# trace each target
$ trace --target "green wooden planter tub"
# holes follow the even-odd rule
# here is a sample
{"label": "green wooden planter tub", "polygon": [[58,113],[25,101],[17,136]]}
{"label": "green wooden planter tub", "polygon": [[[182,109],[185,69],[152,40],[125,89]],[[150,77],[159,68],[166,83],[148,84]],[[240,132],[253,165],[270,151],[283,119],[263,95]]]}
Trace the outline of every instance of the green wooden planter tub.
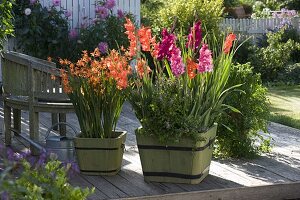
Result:
{"label": "green wooden planter tub", "polygon": [[216,135],[217,125],[215,125],[206,132],[202,134],[205,140],[196,142],[190,139],[184,139],[177,143],[170,143],[163,146],[155,137],[139,134],[139,129],[136,130],[136,135],[140,158],[142,166],[145,181],[162,182],[197,184],[201,182],[208,174],[212,156],[213,145]]}
{"label": "green wooden planter tub", "polygon": [[82,174],[91,175],[114,175],[118,173],[121,167],[126,137],[126,131],[121,132],[115,132],[117,137],[113,138],[103,138],[105,139],[97,138],[80,138],[78,137],[74,138],[74,145],[79,166],[80,170]]}

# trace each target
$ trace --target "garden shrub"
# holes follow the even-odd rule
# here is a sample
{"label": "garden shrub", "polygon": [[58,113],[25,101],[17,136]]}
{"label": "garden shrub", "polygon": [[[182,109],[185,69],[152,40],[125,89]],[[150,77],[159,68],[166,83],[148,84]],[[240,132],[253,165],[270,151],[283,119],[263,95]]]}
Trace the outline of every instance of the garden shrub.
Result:
{"label": "garden shrub", "polygon": [[173,1],[169,0],[165,2],[165,6],[160,11],[158,15],[161,19],[159,27],[170,27],[174,21],[174,17],[176,16],[178,20],[178,27],[183,27],[184,32],[187,33],[195,20],[195,16],[202,21],[204,27],[206,28],[207,32],[212,32],[210,31],[218,32],[219,28],[219,24],[222,18],[221,17],[223,13],[223,0],[217,0],[213,1],[209,0],[188,0],[190,1],[183,0],[179,0]]}
{"label": "garden shrub", "polygon": [[[278,81],[282,83],[288,84],[289,85],[300,84],[300,63],[294,63],[296,64],[291,64],[286,67],[285,68],[283,72],[279,73],[278,77]],[[299,53],[298,56],[300,55]]]}
{"label": "garden shrub", "polygon": [[141,3],[141,23],[146,26],[150,26],[153,28],[157,28],[156,25],[156,21],[158,20],[157,13],[163,6],[165,1],[161,0],[142,0]]}
{"label": "garden shrub", "polygon": [[[83,19],[83,23],[77,28],[70,29],[68,25],[70,16],[67,11],[54,4],[48,8],[44,7],[37,1],[21,0],[17,0],[16,5],[14,9],[15,15],[16,36],[18,44],[18,49],[27,54],[44,59],[50,57],[54,59],[53,61],[58,61],[58,58],[67,58],[70,60],[74,61],[79,59],[83,50],[93,51],[98,46],[104,53],[109,49],[116,49],[121,46],[127,47],[128,42],[123,24],[125,23],[125,16],[132,18],[132,15],[126,14],[119,10],[115,16],[112,12],[114,4],[106,8],[105,0],[101,1],[97,1],[96,10],[96,18],[92,19]],[[101,12],[97,12],[97,9],[104,9],[105,12],[102,16]]]}
{"label": "garden shrub", "polygon": [[234,58],[234,62],[237,63],[244,64],[251,61],[251,55],[255,54],[255,48],[251,39],[249,39],[245,41],[238,41],[237,47],[238,45],[239,47],[239,48],[237,52],[235,53]]}
{"label": "garden shrub", "polygon": [[2,49],[3,51],[4,43],[7,39],[7,36],[13,34],[13,28],[12,17],[13,19],[12,12],[12,4],[13,0],[3,0],[1,1],[0,2],[0,53]]}
{"label": "garden shrub", "polygon": [[[126,49],[129,43],[127,37],[125,33],[124,23],[126,22],[125,17],[121,17],[110,15],[104,20],[98,21],[85,28],[81,28],[79,31],[79,36],[73,40],[77,41],[76,48],[74,52],[73,56],[68,58],[74,61],[79,59],[83,50],[88,50],[86,51],[92,52],[98,46],[102,53],[107,53],[107,49],[117,49],[123,45]],[[131,14],[125,16],[132,18]]]}
{"label": "garden shrub", "polygon": [[40,58],[45,59],[50,56],[54,58],[61,57],[66,57],[71,54],[71,50],[68,37],[69,32],[68,27],[68,19],[64,16],[64,12],[56,10],[55,5],[49,8],[43,7],[40,3],[36,2],[32,3],[29,1],[20,0],[16,0],[16,3],[14,7],[15,21],[15,33],[17,41],[17,49],[19,49],[23,52],[30,55]]}
{"label": "garden shrub", "polygon": [[261,73],[262,78],[264,82],[272,82],[278,80],[278,74],[284,71],[285,67],[290,63],[292,63],[292,56],[294,52],[300,50],[300,44],[291,39],[286,40],[288,41],[283,41],[283,37],[285,30],[284,26],[275,33],[271,32],[267,33],[267,40],[268,46],[260,48],[256,48],[255,53],[251,55],[251,61],[255,72]]}
{"label": "garden shrub", "polygon": [[73,163],[64,164],[55,159],[58,157],[54,154],[46,155],[46,153],[42,153],[39,158],[31,156],[29,151],[25,152],[17,153],[10,149],[6,149],[2,146],[0,146],[0,158],[4,165],[1,165],[0,190],[1,199],[14,199],[21,200],[42,199],[79,200],[83,200],[95,190],[87,188],[83,189],[79,187],[74,187],[70,185],[68,176],[78,171],[78,166]]}
{"label": "garden shrub", "polygon": [[[266,94],[267,94],[267,89],[262,86],[260,75],[254,73],[249,63],[245,64],[238,64],[232,67],[228,85],[228,87],[238,84],[243,84],[240,88],[239,92],[234,92],[225,99],[225,103],[238,109],[242,113],[234,112],[228,109],[221,117],[218,123],[219,123],[217,135],[217,147],[215,153],[216,156],[227,157],[252,157],[261,152],[269,149],[270,140],[261,136],[258,132],[260,130],[267,132],[267,122],[269,115],[269,111]],[[259,141],[260,145],[254,144]]]}

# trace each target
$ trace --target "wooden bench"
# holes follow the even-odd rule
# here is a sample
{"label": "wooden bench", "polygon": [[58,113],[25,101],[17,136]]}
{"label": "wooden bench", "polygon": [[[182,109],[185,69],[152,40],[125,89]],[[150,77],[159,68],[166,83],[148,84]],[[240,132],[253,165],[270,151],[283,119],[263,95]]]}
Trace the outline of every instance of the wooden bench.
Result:
{"label": "wooden bench", "polygon": [[[5,141],[6,145],[11,145],[11,135],[13,131],[17,136],[21,136],[21,110],[28,110],[29,114],[29,136],[30,147],[33,154],[38,154],[37,144],[39,143],[39,112],[47,112],[52,113],[52,124],[57,122],[58,114],[61,122],[66,122],[66,113],[74,111],[73,106],[68,97],[63,91],[61,78],[59,69],[57,69],[55,63],[50,62],[12,51],[4,53],[2,60],[3,93],[4,109],[4,123]],[[60,127],[60,134],[66,134],[66,127],[62,125]],[[11,124],[11,109],[13,112],[13,127]]]}

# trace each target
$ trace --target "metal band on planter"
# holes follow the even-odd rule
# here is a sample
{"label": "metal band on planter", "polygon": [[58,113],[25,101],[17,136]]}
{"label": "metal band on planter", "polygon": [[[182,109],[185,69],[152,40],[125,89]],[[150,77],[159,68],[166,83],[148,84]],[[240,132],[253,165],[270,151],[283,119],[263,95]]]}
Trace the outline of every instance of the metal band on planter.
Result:
{"label": "metal band on planter", "polygon": [[215,139],[215,137],[211,139],[210,139],[208,143],[205,145],[204,146],[195,148],[191,147],[184,147],[168,146],[164,146],[148,145],[138,145],[138,148],[141,149],[147,149],[162,150],[166,150],[183,151],[202,151],[211,146],[213,143]]}

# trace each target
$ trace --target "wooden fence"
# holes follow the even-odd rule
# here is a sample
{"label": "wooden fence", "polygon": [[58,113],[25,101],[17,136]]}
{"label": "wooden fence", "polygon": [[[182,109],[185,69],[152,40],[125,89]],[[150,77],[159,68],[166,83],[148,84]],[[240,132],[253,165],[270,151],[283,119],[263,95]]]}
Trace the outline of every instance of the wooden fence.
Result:
{"label": "wooden fence", "polygon": [[300,19],[299,17],[295,17],[290,19],[286,18],[282,18],[254,19],[240,19],[224,18],[224,19],[220,25],[221,30],[229,30],[234,32],[243,34],[248,35],[259,34],[263,34],[267,32],[269,30],[273,30],[281,26],[288,21],[290,22],[293,27],[297,29],[298,33],[300,33]]}
{"label": "wooden fence", "polygon": [[[93,18],[94,20],[95,16],[95,12],[96,4],[97,0],[61,0],[60,4],[60,8],[56,7],[59,9],[63,9],[64,11],[68,11],[71,13],[70,22],[70,27],[73,28],[79,27],[83,24],[90,23]],[[135,16],[137,24],[140,24],[140,0],[116,0],[116,5],[113,10],[113,14],[114,12],[116,14],[118,9],[122,10],[124,12],[131,13]],[[53,5],[52,0],[39,0],[42,5],[42,6],[49,7]]]}

